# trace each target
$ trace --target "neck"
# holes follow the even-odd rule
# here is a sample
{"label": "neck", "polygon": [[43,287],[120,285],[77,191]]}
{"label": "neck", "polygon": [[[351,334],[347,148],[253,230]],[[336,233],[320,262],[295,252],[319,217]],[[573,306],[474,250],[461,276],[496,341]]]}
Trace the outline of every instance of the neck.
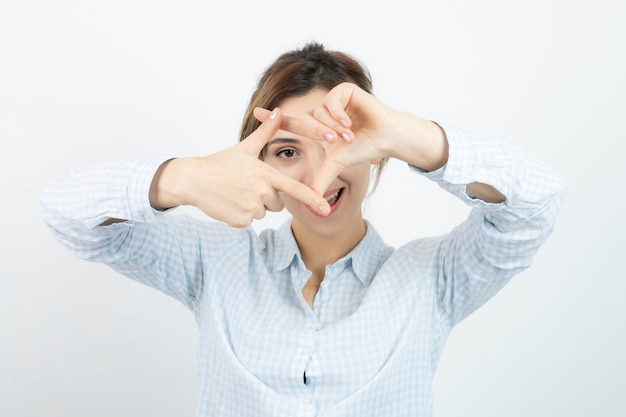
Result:
{"label": "neck", "polygon": [[292,223],[292,230],[300,251],[305,266],[316,275],[323,277],[326,266],[335,262],[350,252],[362,239],[366,232],[365,223],[360,215],[356,217],[352,224],[339,234],[327,235],[323,235],[306,228],[300,223],[295,220]]}

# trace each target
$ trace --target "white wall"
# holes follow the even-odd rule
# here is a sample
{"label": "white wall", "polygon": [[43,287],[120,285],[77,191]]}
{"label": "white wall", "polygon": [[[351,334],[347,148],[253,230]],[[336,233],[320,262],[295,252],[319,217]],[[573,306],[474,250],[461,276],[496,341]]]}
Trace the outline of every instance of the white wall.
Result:
{"label": "white wall", "polygon": [[[181,156],[212,153],[235,142],[242,114],[258,75],[279,53],[313,39],[354,54],[370,66],[377,95],[391,105],[442,122],[495,135],[520,144],[566,175],[570,190],[555,232],[536,258],[536,263],[456,329],[445,347],[436,381],[436,416],[626,416],[622,395],[626,370],[624,330],[626,275],[623,266],[626,230],[624,219],[624,122],[626,86],[626,3],[620,0],[428,1],[341,2],[235,1],[148,0],[72,1],[4,0],[0,2],[0,177],[2,203],[0,257],[0,416],[193,416],[196,327],[192,315],[175,301],[120,276],[103,266],[80,261],[55,241],[41,220],[37,198],[49,181],[76,165],[139,155]],[[390,165],[376,194],[368,201],[366,215],[392,245],[447,230],[463,219],[468,209],[398,163]],[[271,226],[283,218],[274,214],[257,227]]]}

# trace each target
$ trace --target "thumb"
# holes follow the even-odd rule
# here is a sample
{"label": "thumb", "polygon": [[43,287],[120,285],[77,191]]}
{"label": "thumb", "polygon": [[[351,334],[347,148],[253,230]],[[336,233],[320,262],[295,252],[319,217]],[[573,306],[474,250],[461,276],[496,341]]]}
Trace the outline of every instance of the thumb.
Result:
{"label": "thumb", "polygon": [[282,121],[282,113],[278,107],[277,107],[269,114],[258,128],[241,142],[241,146],[250,153],[258,156],[265,146],[279,129]]}
{"label": "thumb", "polygon": [[328,159],[326,159],[320,168],[317,174],[312,183],[311,187],[320,194],[323,195],[330,185],[340,173],[344,171],[348,167],[346,167],[335,161]]}

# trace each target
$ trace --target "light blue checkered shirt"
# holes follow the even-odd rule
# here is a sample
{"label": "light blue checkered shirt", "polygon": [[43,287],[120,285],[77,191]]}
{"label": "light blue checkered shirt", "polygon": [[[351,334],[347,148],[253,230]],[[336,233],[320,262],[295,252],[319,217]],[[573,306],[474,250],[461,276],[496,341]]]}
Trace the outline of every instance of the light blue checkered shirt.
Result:
{"label": "light blue checkered shirt", "polygon": [[[222,417],[282,416],[391,417],[432,415],[432,381],[442,348],[453,326],[497,293],[513,276],[529,266],[536,251],[552,231],[565,190],[562,178],[512,145],[444,126],[449,142],[449,162],[443,169],[424,174],[473,207],[466,221],[444,236],[414,240],[396,250],[386,245],[369,222],[366,235],[353,251],[329,267],[311,310],[300,293],[310,273],[305,268],[288,223],[257,235],[252,228],[236,229],[214,221],[203,221],[173,212],[162,214],[149,207],[148,192],[152,177],[162,160],[135,159],[108,165],[77,169],[52,184],[41,196],[43,215],[56,237],[80,257],[108,264],[124,275],[158,289],[184,303],[194,314],[199,327],[197,416]],[[491,184],[508,198],[503,204],[489,204],[466,195],[464,185],[475,181]],[[106,218],[125,218],[128,222],[98,228]]]}

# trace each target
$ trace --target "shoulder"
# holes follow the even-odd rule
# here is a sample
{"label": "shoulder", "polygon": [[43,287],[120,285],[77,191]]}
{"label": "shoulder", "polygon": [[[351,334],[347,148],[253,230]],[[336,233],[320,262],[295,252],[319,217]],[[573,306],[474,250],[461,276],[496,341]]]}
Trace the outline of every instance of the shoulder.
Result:
{"label": "shoulder", "polygon": [[[150,230],[155,228],[169,230],[173,237],[181,243],[197,245],[203,252],[212,254],[217,256],[231,250],[235,247],[241,248],[242,245],[251,247],[254,246],[264,246],[255,230],[251,227],[241,228],[236,228],[215,220],[207,218],[199,218],[186,213],[182,214],[178,213],[168,213],[158,216],[154,224],[147,223],[143,224],[136,223],[133,228],[145,228]],[[167,235],[161,235],[162,238]]]}
{"label": "shoulder", "polygon": [[394,262],[399,262],[409,264],[415,267],[424,268],[429,268],[437,266],[443,245],[450,233],[438,236],[421,237],[410,241],[402,245],[393,253],[392,258]]}

